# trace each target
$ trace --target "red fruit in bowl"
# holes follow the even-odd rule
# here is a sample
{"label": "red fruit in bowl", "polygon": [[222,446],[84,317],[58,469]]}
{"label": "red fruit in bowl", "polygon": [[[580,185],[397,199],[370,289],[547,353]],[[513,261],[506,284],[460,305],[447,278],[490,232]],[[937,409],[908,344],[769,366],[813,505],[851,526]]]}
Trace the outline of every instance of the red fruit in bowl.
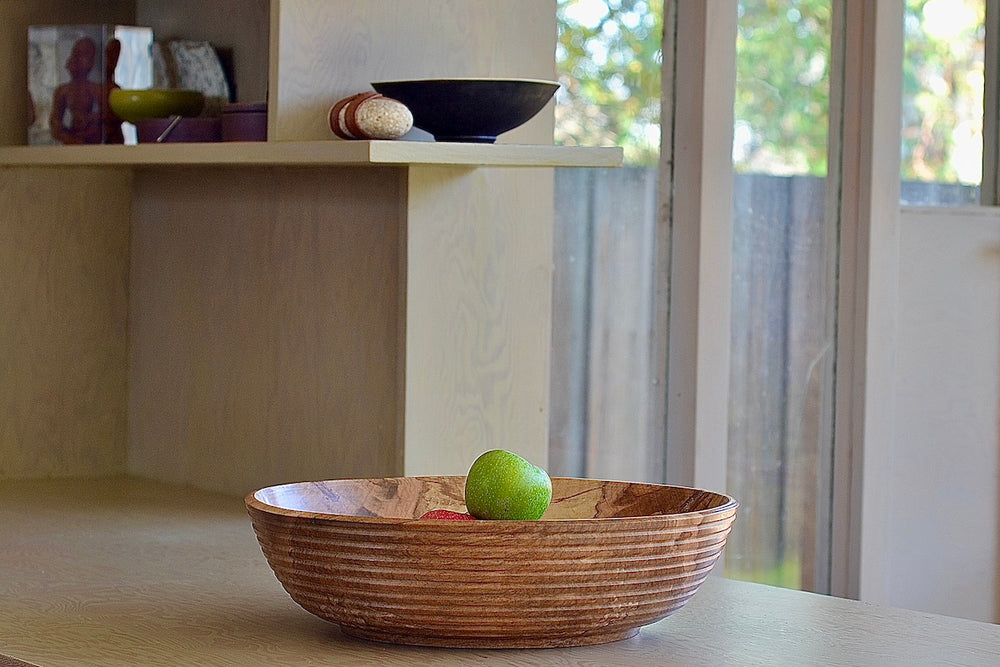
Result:
{"label": "red fruit in bowl", "polygon": [[462,521],[467,520],[475,520],[475,517],[467,513],[462,513],[445,509],[435,509],[426,512],[418,518],[423,519],[431,519],[454,520],[458,520]]}

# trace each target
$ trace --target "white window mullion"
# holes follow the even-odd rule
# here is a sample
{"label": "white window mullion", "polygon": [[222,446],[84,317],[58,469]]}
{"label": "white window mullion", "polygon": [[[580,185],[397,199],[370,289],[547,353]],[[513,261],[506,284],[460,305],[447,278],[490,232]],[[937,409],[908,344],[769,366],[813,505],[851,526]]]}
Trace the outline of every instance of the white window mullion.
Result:
{"label": "white window mullion", "polygon": [[1000,83],[1000,18],[1000,0],[985,0],[985,18],[986,22],[985,39],[984,78],[983,151],[983,165],[980,198],[980,204],[984,206],[1000,206],[1000,149]]}
{"label": "white window mullion", "polygon": [[726,489],[729,382],[732,227],[732,147],[737,7],[737,0],[709,0],[702,2],[666,0],[671,6],[664,15],[676,17],[672,85],[664,86],[664,110],[673,109],[673,151],[663,151],[664,158],[672,162],[673,187],[660,194],[666,198],[671,224],[666,473],[668,482],[717,489]]}
{"label": "white window mullion", "polygon": [[840,595],[884,603],[886,595],[886,533],[888,501],[885,491],[893,439],[893,395],[895,324],[898,264],[900,169],[899,143],[901,116],[903,37],[903,0],[847,0],[842,140],[841,227],[838,322],[837,384],[835,433],[831,592]]}

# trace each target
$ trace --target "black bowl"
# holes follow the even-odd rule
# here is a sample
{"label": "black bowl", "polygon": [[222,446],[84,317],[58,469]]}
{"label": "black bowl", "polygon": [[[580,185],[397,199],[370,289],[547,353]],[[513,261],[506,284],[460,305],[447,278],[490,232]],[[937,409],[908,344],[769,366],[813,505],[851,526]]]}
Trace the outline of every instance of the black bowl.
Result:
{"label": "black bowl", "polygon": [[522,125],[543,109],[560,85],[556,82],[524,79],[461,79],[427,79],[372,82],[372,86],[376,92],[399,101],[408,107],[413,116],[414,126],[432,134],[436,141],[494,143],[498,135]]}

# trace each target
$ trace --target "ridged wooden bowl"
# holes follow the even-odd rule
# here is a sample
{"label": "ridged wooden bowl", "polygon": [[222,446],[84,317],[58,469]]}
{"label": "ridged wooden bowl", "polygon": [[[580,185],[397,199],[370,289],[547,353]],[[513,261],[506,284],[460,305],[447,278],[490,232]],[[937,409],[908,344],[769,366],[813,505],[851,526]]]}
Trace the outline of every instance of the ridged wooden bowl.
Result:
{"label": "ridged wooden bowl", "polygon": [[479,648],[552,647],[605,643],[635,636],[641,627],[679,610],[695,593],[722,552],[739,504],[732,497],[707,491],[662,485],[565,478],[553,478],[553,501],[541,521],[460,521],[416,519],[427,510],[440,508],[464,511],[464,477],[411,477],[303,482],[263,488],[247,496],[246,504],[262,550],[275,575],[295,602],[311,613],[340,625],[345,634],[372,640],[405,644]]}

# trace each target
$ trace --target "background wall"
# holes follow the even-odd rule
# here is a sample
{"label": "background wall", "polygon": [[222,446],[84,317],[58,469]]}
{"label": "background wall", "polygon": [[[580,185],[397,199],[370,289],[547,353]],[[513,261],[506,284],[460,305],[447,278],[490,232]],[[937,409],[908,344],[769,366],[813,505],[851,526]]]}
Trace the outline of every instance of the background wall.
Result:
{"label": "background wall", "polygon": [[127,340],[126,336],[130,185],[130,174],[118,169],[0,169],[0,478],[51,477],[124,473],[126,441]]}
{"label": "background wall", "polygon": [[895,385],[895,438],[889,454],[887,543],[888,603],[897,606],[1000,623],[1000,212],[995,208],[968,209],[904,209],[901,222],[897,362]]}
{"label": "background wall", "polygon": [[[100,169],[0,169],[0,478],[109,474],[124,471],[126,444],[126,335],[130,173]],[[27,26],[49,23],[93,23],[96,17],[106,23],[133,23],[135,6],[131,1],[53,0],[45,3],[0,1],[0,93],[6,103],[0,117],[0,145],[17,145],[26,143],[27,99]]]}
{"label": "background wall", "polygon": [[[397,450],[397,367],[400,218],[398,199],[405,186],[398,170],[330,168],[151,170],[137,173],[132,226],[130,304],[129,471],[138,475],[241,495],[259,486],[307,479],[401,474],[401,458]],[[384,193],[382,200],[367,197],[372,190]]]}

